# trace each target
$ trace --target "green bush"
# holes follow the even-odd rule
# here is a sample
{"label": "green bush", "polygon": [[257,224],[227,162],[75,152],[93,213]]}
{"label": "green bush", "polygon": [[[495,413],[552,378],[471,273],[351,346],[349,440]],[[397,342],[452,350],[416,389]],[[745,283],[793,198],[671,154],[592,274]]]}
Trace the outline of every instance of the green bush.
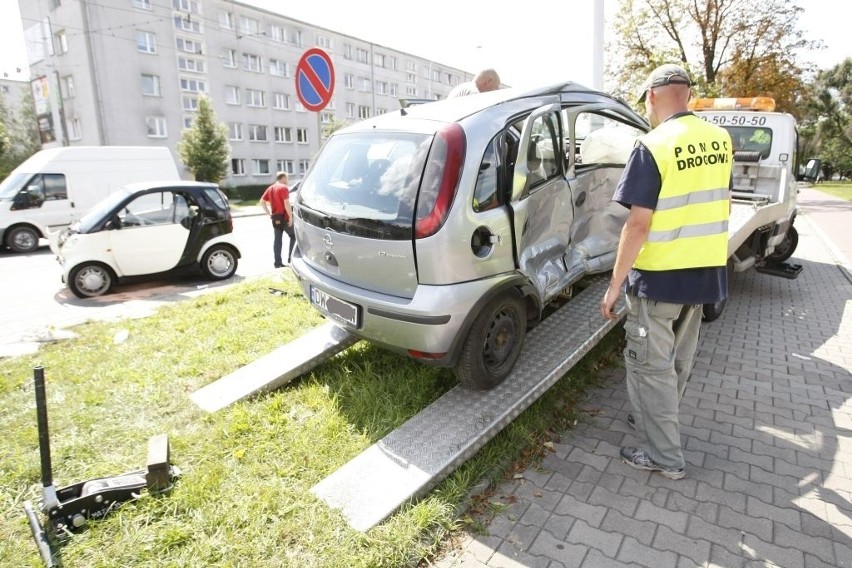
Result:
{"label": "green bush", "polygon": [[230,200],[234,201],[238,200],[243,201],[258,201],[269,184],[253,184],[251,185],[244,185],[232,187],[223,187],[221,188]]}

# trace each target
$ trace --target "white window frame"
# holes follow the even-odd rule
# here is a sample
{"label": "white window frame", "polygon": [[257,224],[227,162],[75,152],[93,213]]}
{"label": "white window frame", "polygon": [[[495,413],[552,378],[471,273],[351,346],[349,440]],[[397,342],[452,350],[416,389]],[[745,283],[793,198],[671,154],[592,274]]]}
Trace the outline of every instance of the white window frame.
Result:
{"label": "white window frame", "polygon": [[272,92],[272,108],[276,110],[290,110],[290,95],[286,93],[276,92]]}
{"label": "white window frame", "polygon": [[195,73],[205,73],[205,61],[202,59],[198,59],[181,55],[178,58],[178,66],[181,71]]}
{"label": "white window frame", "polygon": [[253,36],[259,36],[261,27],[260,21],[253,18],[249,18],[245,16],[240,16],[240,26],[239,30],[242,35]]}
{"label": "white window frame", "polygon": [[243,70],[252,72],[261,73],[263,72],[263,61],[262,57],[256,54],[243,52],[242,56],[243,62]]}
{"label": "white window frame", "polygon": [[184,95],[181,97],[182,101],[182,110],[190,112],[194,112],[198,110],[198,97],[194,95]]}
{"label": "white window frame", "polygon": [[204,51],[203,43],[198,40],[180,37],[176,37],[176,47],[178,51],[195,55],[202,55]]}
{"label": "white window frame", "polygon": [[74,98],[76,94],[76,92],[72,75],[67,75],[62,77],[63,97],[67,99]]}
{"label": "white window frame", "polygon": [[304,176],[307,172],[310,166],[310,160],[306,159],[300,159],[299,162],[299,174]]}
{"label": "white window frame", "polygon": [[276,76],[285,77],[289,77],[289,66],[287,62],[279,59],[269,59],[269,68],[270,74]]}
{"label": "white window frame", "polygon": [[353,74],[347,73],[345,74],[344,75],[344,82],[345,88],[352,90],[356,89],[355,88],[355,78]]}
{"label": "white window frame", "polygon": [[229,68],[238,68],[237,53],[235,49],[225,48],[222,58],[223,62],[223,66]]}
{"label": "white window frame", "polygon": [[271,173],[270,168],[270,159],[252,159],[252,175],[258,176],[259,175],[268,175]]}
{"label": "white window frame", "polygon": [[225,85],[225,103],[229,105],[241,105],[240,89],[238,86],[232,85]]}
{"label": "white window frame", "polygon": [[132,6],[139,9],[148,10],[148,11],[152,10],[151,0],[132,0]]}
{"label": "white window frame", "polygon": [[278,42],[282,43],[286,43],[287,39],[287,32],[285,27],[277,25],[270,25],[270,30],[269,35],[272,40]]}
{"label": "white window frame", "polygon": [[166,117],[162,116],[146,116],[145,119],[147,134],[148,138],[167,138],[168,136]]}
{"label": "white window frame", "polygon": [[247,88],[245,91],[246,106],[258,108],[266,107],[265,100],[265,91]]}
{"label": "white window frame", "polygon": [[264,142],[264,143],[269,141],[268,134],[268,130],[266,125],[258,124],[248,124],[247,129],[248,133],[247,140],[251,142]]}
{"label": "white window frame", "polygon": [[277,143],[293,143],[292,135],[292,131],[291,127],[279,126],[274,126],[274,141]]}
{"label": "white window frame", "polygon": [[218,18],[219,29],[223,29],[230,30],[234,29],[234,17],[232,12],[221,10],[223,11],[219,11]]}
{"label": "white window frame", "polygon": [[136,37],[137,51],[141,53],[152,54],[157,54],[156,33],[143,30],[136,30]]}
{"label": "white window frame", "polygon": [[309,134],[309,130],[306,128],[296,128],[296,140],[298,144],[310,144]]}
{"label": "white window frame", "polygon": [[[143,96],[160,97],[162,94],[159,75],[144,73],[141,76],[141,89]],[[150,84],[151,88],[150,92],[146,92],[146,79],[150,79]]]}
{"label": "white window frame", "polygon": [[231,168],[232,176],[237,177],[246,175],[245,168],[245,160],[241,158],[231,158]]}
{"label": "white window frame", "polygon": [[228,122],[228,139],[234,141],[242,141],[244,136],[243,131],[243,124],[239,122]]}
{"label": "white window frame", "polygon": [[206,93],[207,89],[206,82],[199,79],[193,78],[185,78],[181,77],[179,81],[180,87],[181,92]]}
{"label": "white window frame", "polygon": [[80,140],[82,137],[81,123],[79,117],[72,117],[69,121],[69,140]]}
{"label": "white window frame", "polygon": [[276,170],[285,172],[291,175],[294,173],[294,164],[293,160],[285,159],[280,159],[276,161]]}
{"label": "white window frame", "polygon": [[173,20],[175,29],[185,32],[201,34],[204,32],[199,18],[193,18],[188,15],[184,16],[180,15],[174,15]]}

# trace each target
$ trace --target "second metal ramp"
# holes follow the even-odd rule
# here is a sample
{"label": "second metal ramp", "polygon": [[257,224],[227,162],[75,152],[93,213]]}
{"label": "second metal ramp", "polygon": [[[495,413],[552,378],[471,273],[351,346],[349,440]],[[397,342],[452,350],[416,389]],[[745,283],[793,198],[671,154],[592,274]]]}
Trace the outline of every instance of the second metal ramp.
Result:
{"label": "second metal ramp", "polygon": [[[457,386],[411,419],[311,488],[312,492],[334,508],[340,509],[353,528],[364,532],[382,521],[409,499],[423,495],[473,455],[556,382],[611,330],[619,322],[604,320],[600,314],[599,305],[609,280],[599,276],[572,300],[544,320],[527,336],[520,359],[512,372],[503,383],[488,391],[473,391]],[[618,315],[625,314],[623,303],[618,304]]]}

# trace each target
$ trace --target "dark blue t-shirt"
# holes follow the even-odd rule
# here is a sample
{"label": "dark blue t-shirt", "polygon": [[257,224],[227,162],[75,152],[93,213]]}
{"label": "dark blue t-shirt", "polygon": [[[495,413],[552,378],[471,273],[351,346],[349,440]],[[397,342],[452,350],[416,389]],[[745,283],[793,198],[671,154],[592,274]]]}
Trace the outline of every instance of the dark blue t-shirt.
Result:
{"label": "dark blue t-shirt", "polygon": [[[654,271],[631,268],[628,274],[627,290],[638,296],[660,301],[683,304],[701,304],[716,303],[727,297],[728,292],[726,267],[708,267],[661,271]],[[613,197],[613,200],[628,208],[634,205],[650,209],[656,208],[662,182],[659,171],[653,156],[648,148],[639,142],[631,153]]]}

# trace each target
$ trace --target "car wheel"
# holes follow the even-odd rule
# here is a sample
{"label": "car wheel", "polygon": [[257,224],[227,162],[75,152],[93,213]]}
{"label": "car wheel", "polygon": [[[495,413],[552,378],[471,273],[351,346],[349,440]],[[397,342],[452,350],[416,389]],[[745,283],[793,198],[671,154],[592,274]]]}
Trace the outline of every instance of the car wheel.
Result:
{"label": "car wheel", "polygon": [[482,390],[493,388],[503,381],[513,368],[520,355],[527,327],[527,316],[524,302],[516,293],[512,292],[500,296],[489,302],[475,320],[465,340],[459,361],[453,369],[460,383],[467,388]]}
{"label": "car wheel", "polygon": [[10,249],[17,253],[29,253],[35,251],[38,246],[40,237],[37,231],[31,227],[22,226],[24,227],[16,227],[10,230],[7,237],[7,244]]}
{"label": "car wheel", "polygon": [[221,280],[229,278],[233,276],[237,269],[238,261],[236,254],[231,247],[224,245],[215,245],[205,252],[201,261],[201,269],[205,276],[213,280]]}
{"label": "car wheel", "polygon": [[80,298],[87,298],[96,297],[108,293],[112,288],[116,279],[114,272],[105,265],[97,263],[85,263],[75,267],[69,274],[68,286],[75,295]]}
{"label": "car wheel", "polygon": [[790,258],[796,249],[798,244],[798,233],[794,226],[791,225],[786,233],[784,238],[780,244],[776,246],[772,254],[767,257],[767,261],[775,263],[781,263]]}

